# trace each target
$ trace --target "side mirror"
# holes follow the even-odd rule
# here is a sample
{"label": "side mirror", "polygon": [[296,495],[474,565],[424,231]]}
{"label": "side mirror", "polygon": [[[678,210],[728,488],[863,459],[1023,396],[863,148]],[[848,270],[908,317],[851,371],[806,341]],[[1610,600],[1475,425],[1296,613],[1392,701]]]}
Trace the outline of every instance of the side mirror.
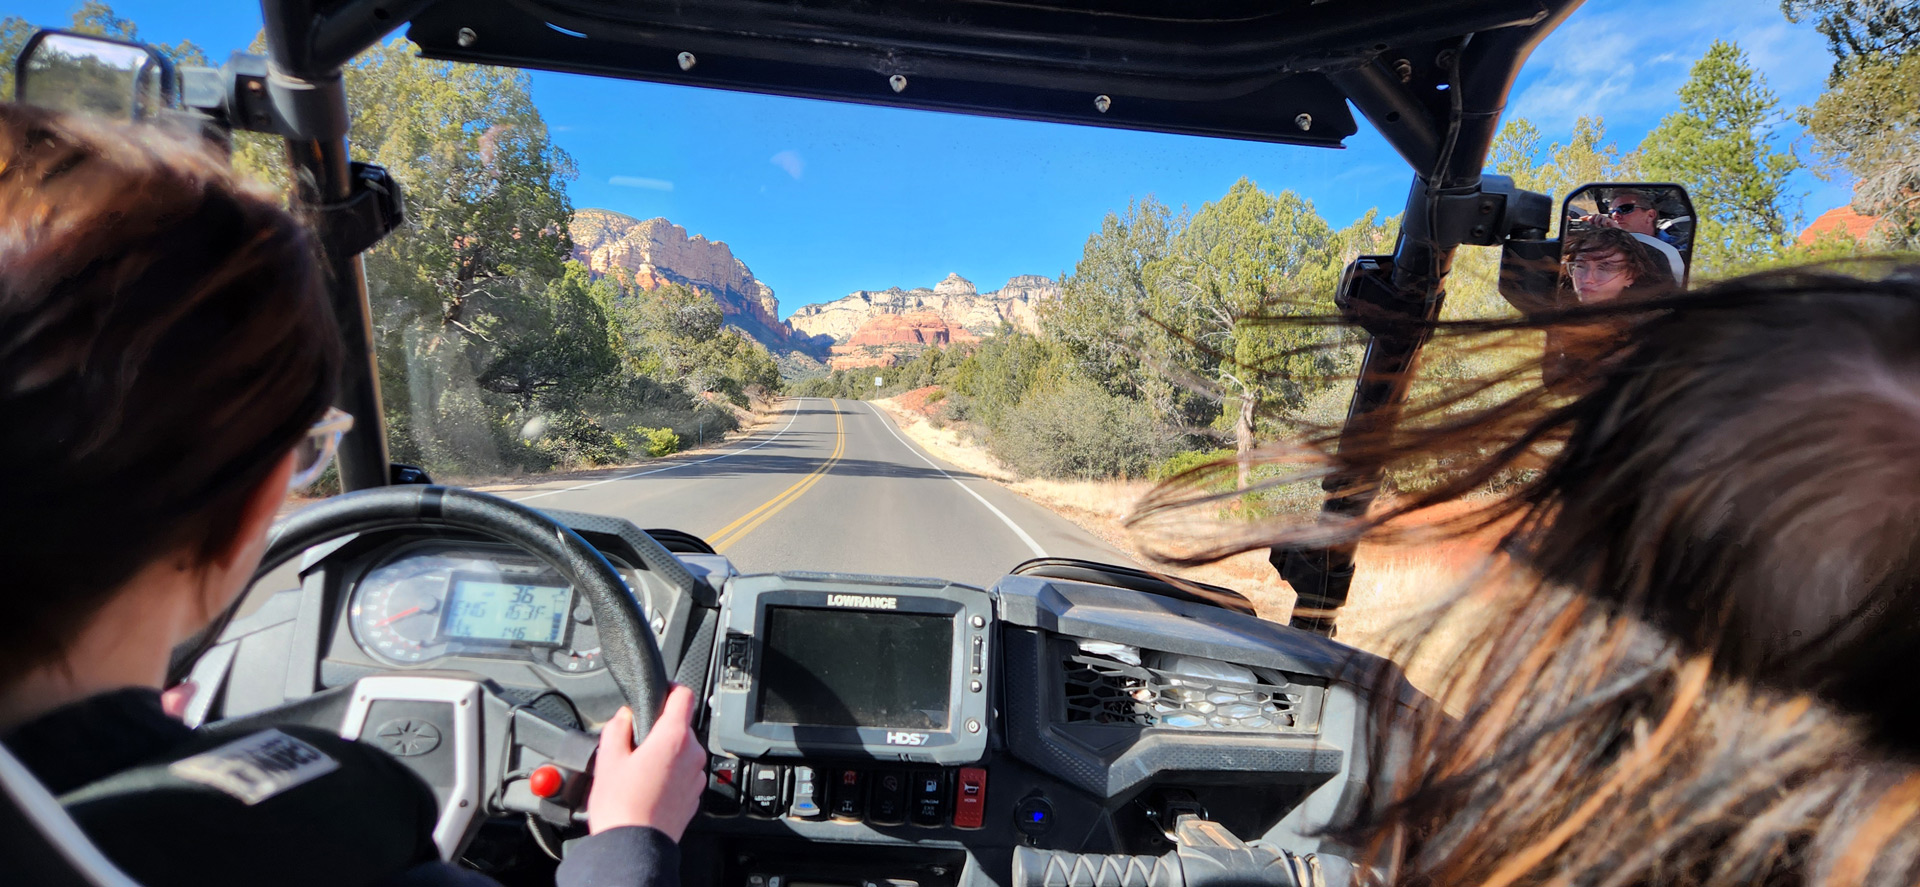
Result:
{"label": "side mirror", "polygon": [[1561,239],[1563,244],[1591,229],[1609,227],[1624,230],[1667,262],[1674,287],[1683,288],[1687,285],[1693,252],[1694,210],[1685,188],[1674,183],[1595,183],[1582,186],[1567,196],[1562,209]]}
{"label": "side mirror", "polygon": [[1503,297],[1523,312],[1531,313],[1565,306],[1582,295],[1563,269],[1563,255],[1567,249],[1598,248],[1603,241],[1613,241],[1618,249],[1631,249],[1634,253],[1623,260],[1645,270],[1623,284],[1601,281],[1601,298],[1610,299],[1626,293],[1685,288],[1690,276],[1695,224],[1694,208],[1684,187],[1673,183],[1589,183],[1571,192],[1561,205],[1558,238],[1533,240],[1510,239],[1504,242],[1498,288]]}
{"label": "side mirror", "polygon": [[63,111],[85,112],[132,120],[148,120],[179,106],[179,82],[172,63],[155,49],[135,43],[56,30],[42,30],[30,36],[16,62],[15,99],[20,102]]}

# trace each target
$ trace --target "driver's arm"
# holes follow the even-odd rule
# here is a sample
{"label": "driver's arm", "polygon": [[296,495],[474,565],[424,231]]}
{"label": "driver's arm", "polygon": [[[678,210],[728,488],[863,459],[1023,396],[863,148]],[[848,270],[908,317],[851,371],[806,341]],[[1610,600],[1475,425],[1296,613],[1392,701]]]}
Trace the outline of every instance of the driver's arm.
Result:
{"label": "driver's arm", "polygon": [[638,887],[642,885],[677,885],[680,879],[678,842],[697,810],[705,779],[706,754],[692,730],[694,695],[689,688],[675,685],[644,742],[634,747],[632,712],[624,708],[602,728],[588,804],[589,837],[571,843],[556,876],[558,887]]}

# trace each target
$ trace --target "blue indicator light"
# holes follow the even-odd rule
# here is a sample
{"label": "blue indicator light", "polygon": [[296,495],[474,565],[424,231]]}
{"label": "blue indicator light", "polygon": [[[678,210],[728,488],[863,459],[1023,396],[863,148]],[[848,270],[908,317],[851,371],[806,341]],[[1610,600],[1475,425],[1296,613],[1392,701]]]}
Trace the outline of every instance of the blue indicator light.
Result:
{"label": "blue indicator light", "polygon": [[1032,812],[1032,820],[1035,822],[1043,822],[1045,817],[1043,812],[1037,810]]}

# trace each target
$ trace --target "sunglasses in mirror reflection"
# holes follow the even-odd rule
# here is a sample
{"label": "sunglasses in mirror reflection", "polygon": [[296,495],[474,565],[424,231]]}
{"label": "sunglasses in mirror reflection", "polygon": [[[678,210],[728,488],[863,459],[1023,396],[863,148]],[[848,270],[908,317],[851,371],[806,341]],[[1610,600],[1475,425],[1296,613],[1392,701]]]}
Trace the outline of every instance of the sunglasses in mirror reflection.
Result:
{"label": "sunglasses in mirror reflection", "polygon": [[1661,241],[1687,257],[1691,256],[1694,221],[1691,205],[1680,188],[1666,187],[1597,185],[1582,188],[1567,198],[1562,235],[1590,226],[1619,228]]}

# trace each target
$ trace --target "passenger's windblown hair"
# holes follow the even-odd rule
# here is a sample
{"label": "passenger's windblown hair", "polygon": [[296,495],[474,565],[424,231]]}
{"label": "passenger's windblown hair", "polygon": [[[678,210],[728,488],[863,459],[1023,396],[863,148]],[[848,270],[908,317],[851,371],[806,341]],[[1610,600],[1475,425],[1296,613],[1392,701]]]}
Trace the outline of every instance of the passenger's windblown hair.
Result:
{"label": "passenger's windblown hair", "polygon": [[[1614,313],[1626,334],[1570,398],[1524,383],[1525,366],[1441,404],[1410,408],[1401,427],[1334,440],[1330,435],[1269,457],[1300,467],[1284,480],[1373,476],[1413,464],[1438,468],[1431,487],[1389,498],[1361,517],[1219,523],[1213,544],[1192,545],[1190,516],[1219,509],[1190,476],[1161,487],[1143,504],[1137,524],[1160,529],[1158,554],[1175,563],[1270,545],[1343,543],[1398,533],[1399,521],[1505,480],[1510,487],[1442,525],[1443,533],[1502,528],[1505,564],[1438,612],[1472,624],[1463,636],[1418,619],[1404,627],[1395,657],[1448,656],[1447,676],[1432,691],[1454,714],[1380,709],[1382,752],[1404,764],[1376,771],[1371,803],[1344,831],[1405,884],[1568,885],[1913,884],[1920,873],[1920,685],[1907,678],[1920,645],[1920,272],[1884,264],[1801,269],[1751,276],[1634,305],[1440,329],[1440,335],[1494,335]],[[1495,403],[1462,413],[1466,397],[1507,390]],[[1438,650],[1436,638],[1465,636],[1453,649]]]}

